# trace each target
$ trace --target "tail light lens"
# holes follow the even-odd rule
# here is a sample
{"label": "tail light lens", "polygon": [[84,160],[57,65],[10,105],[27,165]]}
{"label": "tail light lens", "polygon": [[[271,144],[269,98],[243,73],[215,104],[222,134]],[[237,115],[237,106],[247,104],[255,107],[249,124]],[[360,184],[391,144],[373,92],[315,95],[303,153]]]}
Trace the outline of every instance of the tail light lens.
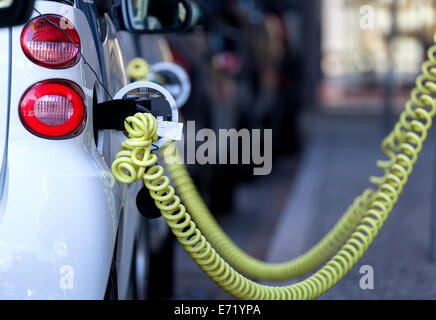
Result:
{"label": "tail light lens", "polygon": [[27,90],[20,102],[20,118],[27,129],[34,134],[47,138],[70,138],[79,135],[84,128],[86,117],[86,112],[84,102],[84,95],[80,88],[72,82],[64,80],[50,80],[38,83]]}
{"label": "tail light lens", "polygon": [[59,69],[70,67],[77,63],[80,58],[80,50],[81,46],[79,34],[71,23],[64,17],[56,15],[44,15],[33,19],[27,24],[22,33],[21,38],[21,44],[24,52],[29,59],[40,66],[48,68]]}

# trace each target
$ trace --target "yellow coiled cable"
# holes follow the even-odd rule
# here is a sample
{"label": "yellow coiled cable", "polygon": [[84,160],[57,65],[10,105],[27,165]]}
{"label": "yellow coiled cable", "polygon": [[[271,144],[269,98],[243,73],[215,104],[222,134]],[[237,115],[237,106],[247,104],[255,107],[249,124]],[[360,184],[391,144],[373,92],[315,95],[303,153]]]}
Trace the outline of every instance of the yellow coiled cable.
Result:
{"label": "yellow coiled cable", "polygon": [[133,59],[129,62],[127,71],[130,79],[133,81],[148,81],[148,75],[149,75],[151,71],[151,67],[147,62],[146,60],[137,57]]}
{"label": "yellow coiled cable", "polygon": [[[254,279],[268,281],[284,281],[304,275],[314,270],[332,256],[348,238],[366,212],[372,195],[374,194],[373,190],[365,190],[363,194],[356,199],[331,231],[311,249],[299,257],[288,262],[278,263],[267,263],[250,256],[239,248],[220,227],[199,194],[189,174],[178,155],[174,144],[169,144],[162,149],[168,170],[178,193],[186,205],[193,219],[213,246],[230,264],[249,277]],[[136,80],[146,80],[151,69],[146,60],[139,58],[135,58],[129,64],[128,72],[131,79]]]}
{"label": "yellow coiled cable", "polygon": [[235,244],[222,229],[204,202],[186,168],[179,157],[174,144],[168,144],[161,152],[165,161],[168,172],[178,192],[196,224],[211,244],[223,257],[228,263],[250,278],[265,281],[285,281],[302,276],[316,269],[336,252],[349,237],[368,210],[374,191],[370,189],[365,190],[361,196],[357,197],[341,218],[328,234],[313,247],[302,255],[288,262],[278,263],[267,263],[250,256]]}
{"label": "yellow coiled cable", "polygon": [[115,177],[121,182],[130,183],[143,179],[156,205],[179,241],[199,266],[213,281],[227,292],[240,299],[315,299],[333,287],[355,264],[362,256],[382,227],[403,189],[412,170],[432,122],[432,118],[436,112],[436,103],[431,94],[436,92],[436,45],[428,51],[429,59],[423,66],[423,74],[417,78],[417,87],[412,91],[411,98],[394,129],[382,143],[383,150],[391,160],[377,163],[386,172],[382,178],[372,178],[379,188],[371,198],[367,211],[349,238],[336,254],[318,271],[306,279],[298,283],[283,287],[273,287],[258,284],[246,278],[230,266],[215,250],[191,218],[170,184],[169,178],[164,175],[164,169],[156,164],[158,160],[157,156],[151,152],[152,143],[157,140],[157,120],[149,114],[138,114],[127,119],[125,125],[130,138],[122,144],[122,149],[114,163],[112,169]]}

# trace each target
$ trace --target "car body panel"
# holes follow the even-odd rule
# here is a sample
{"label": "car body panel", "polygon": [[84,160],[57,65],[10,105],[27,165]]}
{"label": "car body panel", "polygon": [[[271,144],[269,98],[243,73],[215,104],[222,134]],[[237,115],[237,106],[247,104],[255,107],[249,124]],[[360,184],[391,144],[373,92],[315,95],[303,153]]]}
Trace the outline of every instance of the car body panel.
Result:
{"label": "car body panel", "polygon": [[3,191],[5,180],[5,164],[7,152],[6,153],[8,126],[8,114],[9,110],[8,106],[10,97],[9,94],[9,82],[10,68],[9,64],[10,58],[10,48],[9,44],[10,38],[10,29],[4,29],[4,31],[0,33],[0,43],[7,44],[7,45],[0,46],[0,70],[4,70],[0,74],[0,201],[3,195]]}
{"label": "car body panel", "polygon": [[[137,235],[140,215],[137,209],[136,202],[136,197],[141,187],[141,183],[139,182],[128,186],[122,185],[118,186],[123,190],[123,215],[118,229],[117,262],[118,297],[121,299],[128,299],[131,291],[130,285],[132,256],[134,253],[134,246]],[[107,30],[106,36],[102,44],[103,50],[104,72],[106,73],[108,81],[108,89],[113,95],[127,85],[127,74],[125,70],[125,63],[119,40],[119,36],[109,16],[105,15],[104,23],[106,23],[105,29]],[[104,130],[100,135],[102,147],[102,153],[105,159],[110,163],[114,161],[118,152],[120,151],[120,145],[126,138],[124,133],[111,130]]]}

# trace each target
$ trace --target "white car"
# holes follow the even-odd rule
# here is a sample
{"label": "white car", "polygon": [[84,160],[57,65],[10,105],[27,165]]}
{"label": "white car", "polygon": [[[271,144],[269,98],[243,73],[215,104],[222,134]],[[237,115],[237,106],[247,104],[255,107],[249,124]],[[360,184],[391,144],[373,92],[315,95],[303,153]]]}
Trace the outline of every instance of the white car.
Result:
{"label": "white car", "polygon": [[[0,299],[78,299],[129,298],[134,284],[131,274],[135,245],[141,235],[141,219],[136,206],[136,196],[142,185],[124,186],[114,181],[110,168],[120,144],[125,138],[124,134],[113,130],[96,130],[95,105],[108,100],[128,84],[124,60],[118,37],[119,28],[133,32],[147,31],[150,13],[145,10],[149,1],[124,0],[114,9],[112,1],[77,1],[36,1],[32,19],[23,25],[0,29],[0,173]],[[171,31],[175,31],[182,26],[171,26]]]}

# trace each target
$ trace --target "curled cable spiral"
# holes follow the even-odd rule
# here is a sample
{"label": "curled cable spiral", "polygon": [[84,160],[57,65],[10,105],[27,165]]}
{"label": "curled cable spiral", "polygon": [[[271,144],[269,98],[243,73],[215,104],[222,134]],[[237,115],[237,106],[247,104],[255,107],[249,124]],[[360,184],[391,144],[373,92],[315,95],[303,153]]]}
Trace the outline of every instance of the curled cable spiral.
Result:
{"label": "curled cable spiral", "polygon": [[[178,193],[186,205],[194,220],[215,249],[234,267],[252,279],[268,281],[284,281],[302,276],[314,270],[332,256],[349,237],[367,210],[371,199],[374,194],[373,190],[365,190],[363,194],[355,199],[351,206],[347,209],[343,216],[329,233],[311,249],[299,257],[290,261],[281,263],[267,263],[250,256],[239,248],[220,227],[199,194],[190,176],[178,154],[174,144],[169,144],[161,149],[166,161],[167,168]],[[144,59],[136,58],[130,62],[128,71],[131,79],[146,79],[150,70],[148,63]]]}
{"label": "curled cable spiral", "polygon": [[[375,184],[379,186],[385,181],[389,171],[389,168],[393,166],[399,170],[402,162],[409,169],[407,155],[411,156],[413,164],[417,161],[416,157],[422,148],[422,142],[427,138],[427,132],[432,124],[432,119],[435,113],[434,106],[434,99],[431,95],[436,92],[436,47],[434,44],[428,51],[428,61],[424,62],[422,66],[422,74],[416,79],[416,86],[411,93],[411,98],[406,104],[405,109],[400,116],[400,120],[395,124],[394,128],[382,143],[382,150],[388,156],[389,160],[383,161],[378,161],[377,165],[383,170],[385,175],[382,177],[371,177],[371,181]],[[400,154],[404,151],[406,156]],[[395,165],[396,162],[400,162],[400,164]],[[436,43],[436,33],[434,39]]]}
{"label": "curled cable spiral", "polygon": [[429,50],[429,60],[423,65],[423,75],[417,78],[417,87],[412,91],[411,98],[394,129],[383,142],[382,147],[390,160],[377,163],[385,172],[384,177],[371,179],[379,188],[371,198],[368,209],[349,238],[339,250],[323,267],[306,279],[298,283],[283,287],[273,287],[258,284],[246,278],[230,266],[215,250],[189,215],[164,173],[164,169],[157,165],[157,156],[151,153],[151,145],[157,138],[156,134],[157,122],[151,115],[138,114],[126,120],[126,129],[129,133],[129,140],[122,144],[122,149],[112,167],[114,175],[119,181],[129,183],[143,179],[151,195],[171,229],[185,249],[200,267],[213,281],[227,292],[240,299],[315,299],[329,290],[346,275],[366,251],[382,227],[403,189],[412,170],[432,122],[432,118],[436,112],[436,103],[432,96],[436,91],[436,45]]}
{"label": "curled cable spiral", "polygon": [[161,150],[168,172],[178,192],[196,224],[211,244],[223,257],[227,262],[247,276],[253,279],[267,281],[285,281],[302,276],[316,269],[336,252],[349,237],[368,210],[370,202],[374,195],[374,190],[366,189],[361,196],[357,197],[341,218],[328,234],[313,247],[302,255],[288,262],[276,263],[267,263],[250,256],[235,244],[222,229],[204,202],[186,168],[178,155],[174,144],[169,144]]}

